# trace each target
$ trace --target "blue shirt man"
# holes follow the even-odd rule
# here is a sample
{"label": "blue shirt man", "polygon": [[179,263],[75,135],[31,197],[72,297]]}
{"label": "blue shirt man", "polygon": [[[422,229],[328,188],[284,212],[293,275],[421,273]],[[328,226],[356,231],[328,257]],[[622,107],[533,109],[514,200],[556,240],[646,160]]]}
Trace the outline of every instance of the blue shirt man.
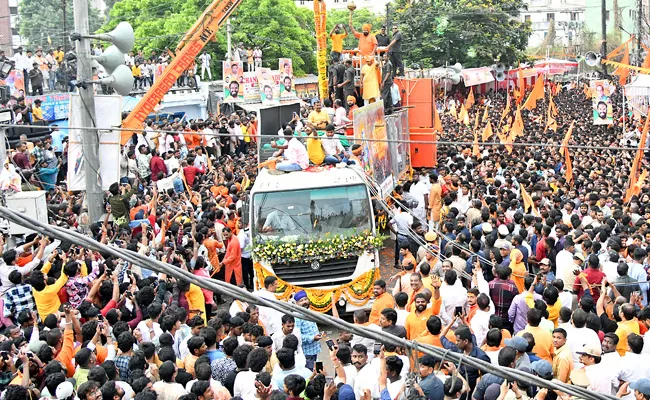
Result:
{"label": "blue shirt man", "polygon": [[[317,324],[314,322],[297,318],[294,325],[299,329],[303,353],[304,353],[306,361],[305,368],[312,371],[318,355],[321,351],[321,346],[320,341],[322,334],[319,330]],[[302,290],[294,294],[294,301],[300,306],[308,309],[310,306],[310,301],[305,291]]]}

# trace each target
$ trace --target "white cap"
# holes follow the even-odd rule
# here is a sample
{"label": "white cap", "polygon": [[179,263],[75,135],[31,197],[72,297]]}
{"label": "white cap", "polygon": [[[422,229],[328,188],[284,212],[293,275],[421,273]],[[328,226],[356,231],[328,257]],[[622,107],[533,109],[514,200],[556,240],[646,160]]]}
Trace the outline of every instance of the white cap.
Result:
{"label": "white cap", "polygon": [[487,234],[492,232],[493,230],[491,223],[485,222],[481,224],[482,231]]}
{"label": "white cap", "polygon": [[504,235],[505,236],[509,234],[510,233],[506,225],[502,224],[504,225],[500,225],[497,230],[500,235]]}
{"label": "white cap", "polygon": [[59,400],[64,400],[72,396],[74,391],[74,387],[72,383],[70,381],[66,380],[58,385],[56,389],[56,398]]}

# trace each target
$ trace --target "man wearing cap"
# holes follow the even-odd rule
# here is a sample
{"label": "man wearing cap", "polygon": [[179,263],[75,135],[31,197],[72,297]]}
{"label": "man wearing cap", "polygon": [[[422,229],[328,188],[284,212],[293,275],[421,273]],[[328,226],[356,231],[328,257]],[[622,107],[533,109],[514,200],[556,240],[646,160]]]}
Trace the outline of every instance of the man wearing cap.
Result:
{"label": "man wearing cap", "polygon": [[394,298],[391,294],[386,291],[386,282],[380,278],[379,280],[375,281],[373,287],[373,294],[375,299],[373,303],[369,317],[369,322],[372,324],[378,324],[380,317],[380,313],[386,308],[394,308],[395,304]]}
{"label": "man wearing cap", "polygon": [[507,240],[507,238],[510,233],[508,228],[506,224],[502,224],[498,226],[497,230],[498,238],[495,242],[495,247],[500,248],[501,245],[506,244],[510,245],[511,244],[509,240]]}
{"label": "man wearing cap", "polygon": [[623,384],[617,393],[617,397],[627,399],[626,392],[628,388],[633,390],[633,393],[629,393],[630,399],[642,400],[646,400],[650,398],[650,379],[644,379],[646,378],[630,382],[628,386],[628,384]]}
{"label": "man wearing cap", "polygon": [[495,241],[495,246],[499,249],[501,257],[502,257],[502,261],[500,265],[504,267],[509,267],[510,265],[510,256],[512,248],[512,246],[507,241],[503,241],[497,245]]}
{"label": "man wearing cap", "polygon": [[[297,318],[295,321],[295,326],[299,332],[303,351],[306,360],[305,367],[310,370],[313,370],[318,355],[321,351],[321,346],[320,341],[322,337],[322,333],[320,332],[316,323],[308,320]],[[310,307],[310,301],[305,291],[301,290],[294,294],[294,300],[296,304],[307,309]]]}
{"label": "man wearing cap", "polygon": [[516,336],[512,338],[503,340],[505,345],[513,348],[517,351],[515,368],[520,369],[518,368],[525,367],[530,367],[531,362],[529,357],[526,351],[528,347],[528,341],[520,336]]}
{"label": "man wearing cap", "polygon": [[549,381],[554,378],[552,364],[545,360],[538,360],[530,364],[531,368],[536,375],[543,379]]}
{"label": "man wearing cap", "polygon": [[352,13],[350,13],[349,20],[349,24],[350,30],[353,34],[359,41],[358,46],[358,51],[360,56],[363,57],[373,56],[375,54],[378,44],[375,35],[371,34],[370,32],[372,25],[368,23],[362,25],[362,33],[356,31],[353,26],[352,19]]}
{"label": "man wearing cap", "polygon": [[573,370],[570,374],[570,381],[575,385],[588,388],[588,390],[608,395],[611,395],[612,381],[615,379],[609,371],[608,367],[601,364],[602,349],[598,346],[585,345],[578,353],[580,361],[585,367]]}

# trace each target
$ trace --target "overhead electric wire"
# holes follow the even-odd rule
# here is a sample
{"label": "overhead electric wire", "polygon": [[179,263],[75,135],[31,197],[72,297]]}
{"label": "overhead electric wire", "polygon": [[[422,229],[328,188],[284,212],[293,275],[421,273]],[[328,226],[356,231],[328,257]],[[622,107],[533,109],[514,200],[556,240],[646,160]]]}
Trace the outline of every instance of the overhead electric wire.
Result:
{"label": "overhead electric wire", "polygon": [[77,232],[46,224],[5,207],[0,207],[0,215],[15,223],[37,231],[45,235],[64,241],[80,244],[91,250],[110,254],[146,269],[165,274],[180,280],[188,281],[202,288],[237,298],[254,305],[269,307],[280,312],[324,325],[346,330],[357,335],[404,348],[411,352],[421,352],[443,360],[448,359],[457,364],[462,363],[473,368],[496,375],[508,380],[521,380],[529,382],[536,386],[557,390],[588,400],[616,400],[616,397],[591,391],[581,387],[555,381],[545,380],[535,375],[509,368],[495,366],[490,363],[441,348],[422,344],[397,337],[388,333],[352,324],[325,314],[309,310],[291,303],[265,299],[233,285],[213,279],[200,278],[185,270],[128,250],[105,245]]}

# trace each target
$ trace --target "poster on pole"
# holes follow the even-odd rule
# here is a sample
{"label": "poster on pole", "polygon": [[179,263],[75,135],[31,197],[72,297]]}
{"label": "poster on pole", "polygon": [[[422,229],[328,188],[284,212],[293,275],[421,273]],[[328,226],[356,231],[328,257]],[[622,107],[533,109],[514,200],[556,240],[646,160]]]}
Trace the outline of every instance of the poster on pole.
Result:
{"label": "poster on pole", "polygon": [[607,80],[594,80],[590,82],[592,98],[594,125],[608,125],[613,124],[613,108],[611,99],[616,87]]}
{"label": "poster on pole", "polygon": [[244,102],[244,90],[242,90],[243,74],[243,67],[241,62],[233,61],[223,61],[224,101],[226,103]]}
{"label": "poster on pole", "polygon": [[[121,132],[112,130],[112,128],[121,126],[122,97],[114,95],[95,95],[95,114],[102,117],[96,119],[98,131],[93,131],[99,135],[99,160],[100,164],[99,179],[102,190],[108,190],[111,184],[119,182],[120,148]],[[87,164],[83,154],[82,133],[79,129],[69,129],[68,166],[67,182],[69,191],[86,190],[85,177],[85,171]],[[83,108],[79,94],[70,94],[69,127],[82,127],[81,116],[75,110]]]}
{"label": "poster on pole", "polygon": [[268,68],[260,68],[256,71],[261,101],[265,105],[275,105],[279,104],[279,86],[274,75],[273,71]]}
{"label": "poster on pole", "polygon": [[279,88],[280,86],[280,96],[281,100],[292,99],[297,98],[293,73],[292,64],[292,60],[288,58],[279,58],[279,67],[278,69],[280,77]]}
{"label": "poster on pole", "polygon": [[393,169],[390,156],[386,124],[384,113],[383,102],[375,102],[353,111],[354,139],[370,139],[370,141],[362,140],[354,140],[361,144],[363,149],[363,156],[361,160],[365,171],[373,176],[376,181],[380,186],[383,196],[388,195],[393,188],[395,180],[392,171]]}

